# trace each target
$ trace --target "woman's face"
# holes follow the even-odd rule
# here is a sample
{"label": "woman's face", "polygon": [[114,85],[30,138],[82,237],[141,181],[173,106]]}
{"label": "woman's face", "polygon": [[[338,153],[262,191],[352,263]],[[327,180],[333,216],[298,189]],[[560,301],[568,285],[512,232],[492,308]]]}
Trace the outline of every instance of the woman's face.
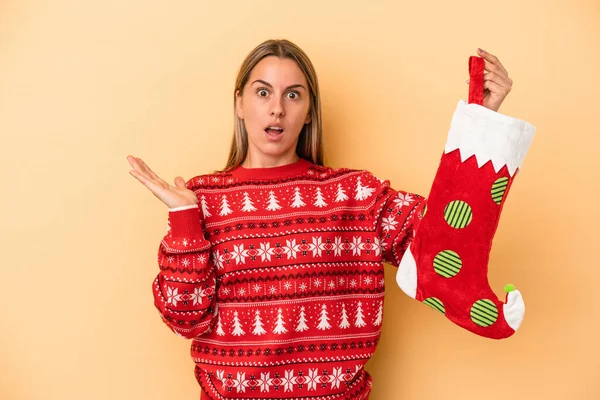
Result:
{"label": "woman's face", "polygon": [[269,162],[273,162],[282,157],[292,157],[295,153],[297,141],[304,124],[309,123],[311,119],[309,114],[310,96],[306,79],[298,65],[291,59],[268,56],[263,59],[254,67],[244,88],[242,97],[237,92],[236,110],[237,116],[243,120],[248,134],[249,152],[253,162],[263,160]]}

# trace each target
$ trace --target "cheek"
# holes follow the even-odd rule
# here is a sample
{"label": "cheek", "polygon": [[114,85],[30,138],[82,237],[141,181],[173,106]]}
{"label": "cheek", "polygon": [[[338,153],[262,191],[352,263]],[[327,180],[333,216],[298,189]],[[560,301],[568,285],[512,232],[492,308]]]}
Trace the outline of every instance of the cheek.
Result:
{"label": "cheek", "polygon": [[300,126],[304,125],[306,119],[308,114],[308,106],[306,105],[302,105],[302,106],[298,108],[294,114],[294,125],[296,126]]}
{"label": "cheek", "polygon": [[250,131],[250,133],[256,133],[253,131],[257,130],[262,130],[263,123],[261,119],[261,111],[259,106],[254,103],[250,103],[245,106],[244,111],[244,120],[246,127],[246,129]]}

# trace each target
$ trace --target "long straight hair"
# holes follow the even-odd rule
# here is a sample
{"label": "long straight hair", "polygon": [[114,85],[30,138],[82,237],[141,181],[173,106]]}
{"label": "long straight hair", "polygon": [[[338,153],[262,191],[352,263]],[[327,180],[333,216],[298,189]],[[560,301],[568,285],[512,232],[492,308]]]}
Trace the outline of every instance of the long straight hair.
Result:
{"label": "long straight hair", "polygon": [[303,50],[293,43],[284,39],[272,39],[263,42],[253,49],[247,56],[240,67],[236,80],[233,98],[234,102],[233,106],[234,126],[228,161],[224,169],[215,172],[227,172],[239,166],[245,158],[248,150],[248,134],[243,120],[238,117],[236,111],[236,91],[241,95],[254,67],[264,58],[270,56],[276,56],[280,58],[285,58],[294,60],[303,73],[307,81],[310,97],[309,111],[311,115],[311,122],[304,125],[298,139],[296,155],[317,165],[323,165],[322,119],[320,94],[316,72],[310,60]]}

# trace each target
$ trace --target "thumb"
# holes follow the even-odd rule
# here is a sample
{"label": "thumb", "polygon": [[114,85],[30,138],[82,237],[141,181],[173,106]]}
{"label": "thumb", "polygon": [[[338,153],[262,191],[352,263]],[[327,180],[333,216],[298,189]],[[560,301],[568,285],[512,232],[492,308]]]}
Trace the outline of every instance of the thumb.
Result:
{"label": "thumb", "polygon": [[177,176],[174,181],[176,187],[182,189],[186,189],[186,186],[185,181],[181,176]]}

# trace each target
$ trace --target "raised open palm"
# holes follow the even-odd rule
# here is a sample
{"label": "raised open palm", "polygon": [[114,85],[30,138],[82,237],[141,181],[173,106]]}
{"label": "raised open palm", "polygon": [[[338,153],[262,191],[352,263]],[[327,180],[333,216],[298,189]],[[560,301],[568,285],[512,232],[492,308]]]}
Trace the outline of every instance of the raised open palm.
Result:
{"label": "raised open palm", "polygon": [[143,184],[158,198],[170,208],[180,207],[197,204],[198,198],[194,192],[186,188],[185,181],[181,176],[177,176],[174,180],[175,186],[169,184],[159,177],[146,165],[142,159],[129,155],[126,158],[134,169],[128,172]]}

